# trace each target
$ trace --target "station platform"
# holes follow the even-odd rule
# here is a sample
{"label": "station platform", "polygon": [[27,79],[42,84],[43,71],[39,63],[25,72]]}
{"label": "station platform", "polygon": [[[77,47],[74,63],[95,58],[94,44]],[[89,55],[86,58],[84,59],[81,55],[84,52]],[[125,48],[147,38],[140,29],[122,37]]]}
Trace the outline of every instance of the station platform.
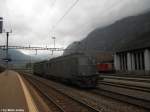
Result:
{"label": "station platform", "polygon": [[[9,70],[6,70],[6,71],[0,74],[0,112],[42,112],[40,111],[38,106],[41,105],[42,105],[43,108],[44,103],[37,94],[35,95],[35,90],[34,93],[34,98],[37,96],[35,101],[32,96],[33,94],[32,92],[32,95],[30,90],[29,92],[29,83],[27,87],[27,85],[25,81],[17,72]],[[40,102],[42,104],[36,104]],[[45,111],[47,110],[43,110],[41,111]],[[44,107],[43,109],[45,109]],[[49,109],[48,111],[50,111]],[[31,88],[30,89],[31,91]],[[38,102],[35,102],[36,101]]]}

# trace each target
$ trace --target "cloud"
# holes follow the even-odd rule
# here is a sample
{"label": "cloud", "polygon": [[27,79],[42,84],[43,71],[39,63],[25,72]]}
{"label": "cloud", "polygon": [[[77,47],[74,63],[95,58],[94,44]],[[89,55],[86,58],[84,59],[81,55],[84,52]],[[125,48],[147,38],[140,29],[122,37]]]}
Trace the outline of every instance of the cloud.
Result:
{"label": "cloud", "polygon": [[[3,16],[5,20],[5,29],[9,30],[12,29],[13,33],[11,34],[10,45],[21,45],[28,46],[29,44],[34,45],[48,46],[51,47],[53,46],[53,40],[50,38],[55,35],[56,39],[56,45],[60,47],[65,47],[71,43],[71,42],[80,40],[86,37],[89,32],[98,27],[102,27],[106,25],[110,24],[118,20],[127,16],[135,15],[146,11],[150,9],[150,0],[87,0],[80,0],[72,10],[65,17],[56,27],[55,29],[52,29],[53,25],[54,27],[58,21],[75,1],[76,0],[0,0],[0,16]],[[1,45],[4,41],[0,43]]]}

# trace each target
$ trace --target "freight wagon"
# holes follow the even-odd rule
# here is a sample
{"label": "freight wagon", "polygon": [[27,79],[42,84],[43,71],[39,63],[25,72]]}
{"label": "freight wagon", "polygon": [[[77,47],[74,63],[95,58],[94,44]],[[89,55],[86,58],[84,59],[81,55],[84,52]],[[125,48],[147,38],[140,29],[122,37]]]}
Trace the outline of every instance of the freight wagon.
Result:
{"label": "freight wagon", "polygon": [[52,79],[63,82],[76,85],[80,87],[81,87],[87,88],[96,87],[98,78],[98,75],[96,69],[96,65],[93,60],[89,57],[84,55],[85,54],[81,54],[77,53],[79,54],[72,54],[65,56],[61,56],[47,61],[39,62],[34,64],[34,73],[35,75],[39,75],[43,77]]}
{"label": "freight wagon", "polygon": [[98,72],[101,73],[113,73],[114,71],[114,67],[112,62],[107,62],[103,63],[99,63],[96,65],[97,67]]}

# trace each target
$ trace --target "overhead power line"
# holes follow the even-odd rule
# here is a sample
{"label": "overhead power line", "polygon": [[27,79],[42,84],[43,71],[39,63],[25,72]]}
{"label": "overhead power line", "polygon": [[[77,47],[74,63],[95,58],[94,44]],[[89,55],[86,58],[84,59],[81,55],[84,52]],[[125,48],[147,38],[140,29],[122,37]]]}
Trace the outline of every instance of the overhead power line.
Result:
{"label": "overhead power line", "polygon": [[[34,47],[28,46],[30,47],[24,46],[8,46],[8,49],[16,49],[29,50],[44,50],[57,51],[64,51],[66,49],[60,48],[55,48],[41,47]],[[0,49],[6,50],[7,46],[3,45],[1,47],[0,45]]]}
{"label": "overhead power line", "polygon": [[57,22],[52,28],[53,29],[57,28],[55,27],[58,26],[58,25],[65,17],[74,7],[79,1],[80,0],[76,0],[71,6],[71,7],[68,8],[68,9],[64,14]]}

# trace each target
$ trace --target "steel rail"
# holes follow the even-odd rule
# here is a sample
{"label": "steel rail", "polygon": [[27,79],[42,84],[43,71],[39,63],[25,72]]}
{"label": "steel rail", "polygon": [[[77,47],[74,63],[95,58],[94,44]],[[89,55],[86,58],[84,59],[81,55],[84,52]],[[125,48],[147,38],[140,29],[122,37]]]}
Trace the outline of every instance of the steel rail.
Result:
{"label": "steel rail", "polygon": [[44,96],[51,102],[55,105],[56,105],[57,108],[62,112],[67,112],[59,105],[58,105],[56,101],[55,101],[50,97],[49,96],[49,95],[42,91],[33,81],[34,80],[31,80],[25,77],[27,81],[28,80],[40,93]]}
{"label": "steel rail", "polygon": [[[35,80],[40,81],[40,83],[44,84],[46,86],[51,88],[64,95],[77,102],[87,107],[93,111],[94,112],[101,112],[101,110],[97,109],[86,103],[81,100],[80,100],[77,98],[72,97],[72,96],[65,93],[51,86],[40,80],[36,78],[34,78]],[[30,75],[29,77],[31,77]],[[32,76],[32,78],[33,78],[33,77]]]}
{"label": "steel rail", "polygon": [[123,76],[125,77],[120,76],[122,77],[116,76],[100,76],[100,78],[112,79],[125,80],[131,81],[142,82],[150,82],[150,78],[148,78],[146,77],[147,78],[141,77],[136,77],[138,78],[131,77],[127,77]]}
{"label": "steel rail", "polygon": [[[146,109],[150,109],[150,101],[147,99],[146,98],[144,99],[140,97],[139,98],[133,95],[123,94],[123,90],[120,91],[122,91],[121,93],[120,93],[114,90],[113,91],[111,90],[104,89],[107,88],[112,87],[125,89],[127,90],[124,90],[125,91],[130,90],[135,91],[135,94],[138,90],[138,92],[142,92],[149,93],[150,91],[148,88],[143,88],[139,87],[138,89],[138,86],[132,86],[130,87],[129,85],[117,83],[113,83],[109,82],[110,83],[103,81],[99,83],[100,86],[99,85],[98,90],[95,90],[97,94],[101,94],[105,96],[109,97],[125,102],[138,106],[142,107]],[[105,87],[106,88],[101,87],[99,87],[104,85]]]}
{"label": "steel rail", "polygon": [[107,90],[101,89],[99,88],[98,90],[94,90],[93,92],[90,92],[97,95],[102,95],[116,100],[127,103],[137,106],[141,108],[143,108],[147,110],[148,109],[149,111],[150,108],[149,106],[150,104],[149,100],[148,102],[144,100],[144,103],[143,100],[140,99],[140,101],[138,98],[126,95],[121,94]]}

